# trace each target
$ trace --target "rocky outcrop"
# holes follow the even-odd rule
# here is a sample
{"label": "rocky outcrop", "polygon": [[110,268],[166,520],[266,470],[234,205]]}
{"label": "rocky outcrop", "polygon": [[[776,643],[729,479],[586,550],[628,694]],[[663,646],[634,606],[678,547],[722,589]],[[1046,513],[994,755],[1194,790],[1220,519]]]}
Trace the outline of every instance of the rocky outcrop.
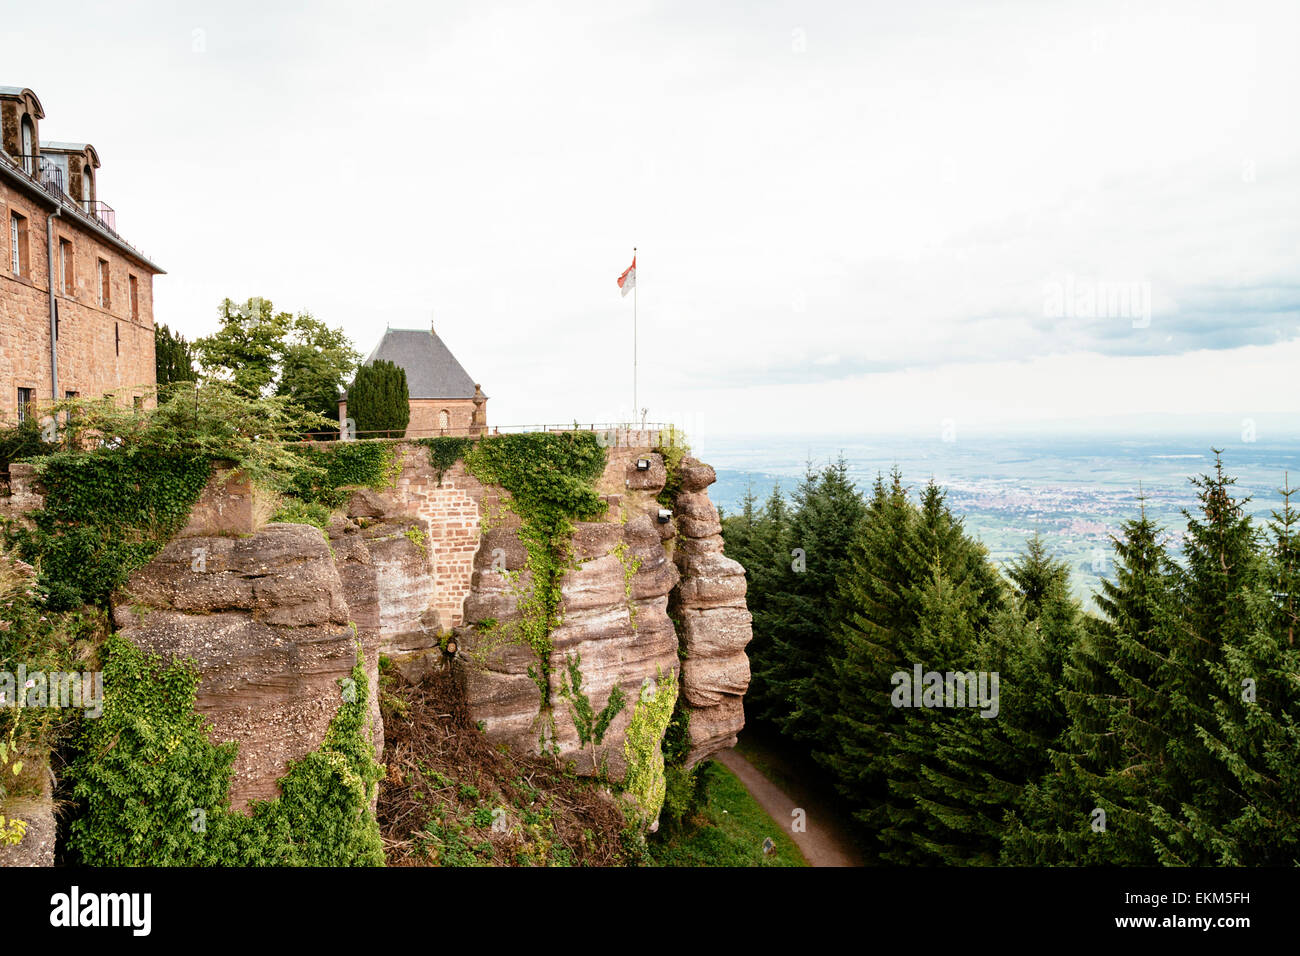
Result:
{"label": "rocky outcrop", "polygon": [[[316,749],[337,705],[337,682],[351,671],[354,640],[360,638],[373,688],[380,653],[415,679],[445,663],[439,641],[451,621],[470,712],[490,739],[522,751],[554,750],[584,775],[601,766],[616,780],[625,772],[623,738],[645,686],[675,672],[690,719],[690,764],[734,743],[744,720],[741,700],[750,679],[744,648],[751,637],[743,568],[724,555],[718,513],[706,495],[715,473],[692,458],[682,462],[672,520],[662,520],[658,498],[669,475],[661,455],[613,447],[598,488],[609,510],[600,520],[576,523],[559,587],[560,604],[549,636],[550,650],[543,667],[523,625],[536,619],[527,552],[505,491],[479,483],[459,465],[435,477],[422,447],[405,448],[400,479],[392,489],[358,491],[324,534],[305,525],[271,524],[240,538],[207,533],[234,515],[242,522],[251,514],[242,485],[217,475],[189,526],[148,565],[135,573],[113,611],[121,632],[139,646],[171,658],[191,657],[202,675],[196,708],[213,722],[212,737],[239,743],[231,804],[272,797],[289,761]],[[571,661],[579,664],[583,694],[599,712],[617,685],[627,699],[596,753],[581,745],[565,686]],[[382,728],[374,708],[375,748],[382,748]]]}
{"label": "rocky outcrop", "polygon": [[673,557],[680,571],[680,582],[673,596],[673,614],[679,623],[682,648],[682,693],[690,714],[688,765],[693,765],[712,753],[733,746],[744,724],[743,697],[750,681],[750,668],[744,649],[752,637],[751,618],[745,603],[746,582],[742,565],[724,555],[719,516],[705,489],[717,479],[713,468],[687,457],[679,467],[679,490],[674,501],[678,535]]}
{"label": "rocky outcrop", "polygon": [[570,660],[580,661],[583,689],[595,711],[602,709],[617,684],[629,702],[611,725],[598,756],[615,780],[625,769],[621,743],[636,700],[646,682],[680,670],[680,691],[690,714],[691,765],[733,744],[744,720],[741,700],[751,677],[744,649],[751,637],[743,567],[724,555],[718,514],[705,489],[716,479],[712,469],[690,458],[684,462],[672,521],[660,521],[658,496],[668,475],[660,454],[612,454],[600,487],[607,492],[621,485],[621,493],[604,495],[612,511],[603,521],[577,523],[570,547],[572,566],[561,579],[561,607],[549,657],[549,712],[535,677],[540,670],[535,652],[517,639],[532,587],[517,517],[508,514],[483,536],[465,606],[465,626],[458,630],[471,711],[490,737],[523,751],[556,746],[561,760],[571,760],[579,773],[592,773],[592,752],[580,747],[569,701],[560,693]]}
{"label": "rocky outcrop", "polygon": [[[200,675],[195,707],[210,723],[214,742],[234,741],[239,745],[230,788],[231,807],[243,811],[251,800],[275,798],[289,763],[317,749],[340,702],[355,663],[358,635],[350,623],[343,586],[327,541],[318,528],[293,524],[270,524],[245,538],[193,535],[174,538],[149,564],[133,573],[112,611],[121,636],[168,661],[190,659]],[[372,735],[377,755],[382,752],[382,726],[377,705],[378,647],[373,635],[361,634],[370,693]]]}
{"label": "rocky outcrop", "polygon": [[365,489],[351,496],[345,515],[336,515],[329,525],[328,534],[344,596],[354,624],[367,644],[372,644],[411,680],[417,680],[441,662],[442,652],[438,645],[440,621],[435,604],[436,591],[425,522],[406,513],[390,498]]}
{"label": "rocky outcrop", "polygon": [[[560,760],[571,761],[579,773],[593,773],[593,763],[602,763],[612,779],[619,779],[626,770],[622,741],[643,687],[678,671],[677,637],[668,613],[668,599],[679,575],[663,548],[655,494],[662,489],[666,472],[657,454],[650,470],[637,470],[634,459],[612,455],[601,484],[608,490],[622,485],[624,493],[603,495],[609,510],[603,521],[577,522],[569,547],[571,565],[560,580],[561,601],[547,662],[549,709],[543,705],[537,654],[517,637],[528,611],[533,584],[527,566],[527,552],[518,535],[519,519],[508,511],[483,537],[465,607],[465,626],[458,630],[470,710],[490,738],[525,751],[557,748]],[[562,692],[572,661],[579,664],[583,691],[595,712],[604,708],[615,686],[622,687],[627,703],[611,724],[594,759],[590,747],[581,747],[570,701]]]}

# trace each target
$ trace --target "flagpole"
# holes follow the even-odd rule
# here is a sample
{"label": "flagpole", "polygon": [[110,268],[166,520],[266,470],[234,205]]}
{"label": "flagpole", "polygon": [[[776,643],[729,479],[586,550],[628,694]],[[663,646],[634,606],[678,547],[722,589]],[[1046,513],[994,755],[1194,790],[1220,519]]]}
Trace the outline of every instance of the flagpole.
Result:
{"label": "flagpole", "polygon": [[[637,372],[637,284],[634,279],[633,290],[634,288],[634,374],[633,378],[634,384],[634,400],[632,412],[632,421],[634,429],[637,421],[638,411]],[[633,260],[635,264],[637,248],[634,247],[634,255]]]}

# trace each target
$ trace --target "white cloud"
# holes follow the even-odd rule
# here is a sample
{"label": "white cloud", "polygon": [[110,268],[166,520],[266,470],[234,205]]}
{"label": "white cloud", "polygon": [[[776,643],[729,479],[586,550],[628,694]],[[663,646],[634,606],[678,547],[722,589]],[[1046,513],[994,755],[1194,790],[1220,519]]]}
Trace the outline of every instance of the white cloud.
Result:
{"label": "white cloud", "polygon": [[[346,327],[364,353],[388,324],[423,327],[435,314],[440,331],[490,395],[498,423],[611,419],[631,408],[631,306],[613,283],[639,245],[640,394],[653,419],[694,415],[705,428],[740,431],[836,422],[866,427],[931,418],[953,403],[982,420],[1022,421],[1022,386],[1037,387],[1032,416],[1096,417],[1098,394],[1148,382],[1121,406],[1148,412],[1188,392],[1186,377],[1213,359],[1221,387],[1252,408],[1295,412],[1299,401],[1258,373],[1258,363],[1283,372],[1300,300],[1294,269],[1300,214],[1300,70],[1292,49],[1300,14],[1288,3],[1188,2],[1143,12],[1126,3],[881,5],[780,3],[717,8],[683,4],[319,4],[297,9],[244,1],[225,4],[138,2],[127,15],[85,3],[10,10],[3,82],[34,87],[47,109],[43,137],[94,141],[104,161],[100,185],[124,232],[170,271],[157,281],[157,318],[193,336],[211,330],[220,298],[259,294]],[[1150,283],[1152,323],[1053,320],[1043,313],[1044,284],[1066,274],[1088,281]],[[1208,415],[1224,402],[1212,391],[1188,397]]]}

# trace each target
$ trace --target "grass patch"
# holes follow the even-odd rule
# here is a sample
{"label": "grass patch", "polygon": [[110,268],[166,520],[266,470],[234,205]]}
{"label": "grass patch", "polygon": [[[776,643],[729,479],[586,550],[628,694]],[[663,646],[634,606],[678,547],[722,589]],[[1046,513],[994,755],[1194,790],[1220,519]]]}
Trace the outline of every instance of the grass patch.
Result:
{"label": "grass patch", "polygon": [[[804,866],[808,865],[790,836],[759,806],[736,776],[717,763],[709,762],[697,769],[703,778],[705,798],[702,808],[685,826],[682,832],[658,835],[650,840],[650,854],[657,865],[671,867],[739,867]],[[764,854],[763,845],[766,838],[773,840],[775,851],[769,855]]]}

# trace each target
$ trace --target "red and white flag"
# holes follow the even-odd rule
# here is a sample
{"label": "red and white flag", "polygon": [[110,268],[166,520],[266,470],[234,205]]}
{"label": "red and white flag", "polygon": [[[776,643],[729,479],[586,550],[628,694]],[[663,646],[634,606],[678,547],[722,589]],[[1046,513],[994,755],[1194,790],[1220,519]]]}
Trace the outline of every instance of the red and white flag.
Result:
{"label": "red and white flag", "polygon": [[617,281],[619,287],[623,296],[627,296],[628,292],[635,288],[636,280],[636,259],[634,255],[631,266],[621,274]]}

